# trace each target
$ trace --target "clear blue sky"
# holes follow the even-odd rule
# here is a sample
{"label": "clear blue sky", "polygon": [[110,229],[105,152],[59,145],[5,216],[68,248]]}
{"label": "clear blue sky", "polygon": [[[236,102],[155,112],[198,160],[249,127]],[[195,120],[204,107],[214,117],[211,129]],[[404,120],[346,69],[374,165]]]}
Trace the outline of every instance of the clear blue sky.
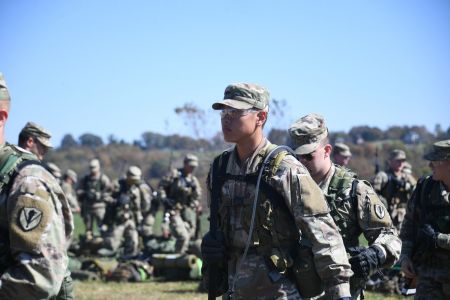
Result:
{"label": "clear blue sky", "polygon": [[356,125],[377,126],[384,129],[392,125],[424,125],[432,131],[437,122],[446,130],[450,125],[450,0],[298,1],[210,1],[136,1],[89,0],[65,1],[0,0],[0,72],[4,72],[12,97],[12,108],[7,126],[7,140],[16,142],[18,132],[31,119],[53,132],[54,143],[58,145],[64,134],[71,133],[76,138],[87,131],[105,138],[111,134],[128,141],[138,139],[145,132],[192,134],[174,112],[175,107],[191,101],[207,112],[214,121],[203,128],[203,135],[208,136],[219,130],[218,116],[210,108],[212,102],[222,98],[225,85],[234,82],[256,82],[268,87],[273,98],[287,100],[288,110],[283,120],[269,119],[269,126],[285,128],[294,120],[310,112],[318,112],[325,116],[332,131],[347,130]]}

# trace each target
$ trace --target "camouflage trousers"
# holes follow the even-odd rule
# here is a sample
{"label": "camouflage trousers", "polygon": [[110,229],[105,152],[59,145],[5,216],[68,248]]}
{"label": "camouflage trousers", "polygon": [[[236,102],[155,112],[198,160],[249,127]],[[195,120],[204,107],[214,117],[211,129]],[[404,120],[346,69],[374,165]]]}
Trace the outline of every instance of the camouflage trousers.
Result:
{"label": "camouflage trousers", "polygon": [[92,234],[93,232],[93,227],[94,221],[96,222],[97,226],[100,230],[103,223],[106,211],[106,207],[97,207],[95,208],[87,208],[83,213],[83,220],[85,224],[86,228],[86,232]]}
{"label": "camouflage trousers", "polygon": [[55,299],[56,300],[73,300],[75,299],[74,288],[73,280],[71,276],[70,271],[67,271],[66,275],[62,283],[61,288],[58,294]]}
{"label": "camouflage trousers", "polygon": [[223,299],[274,299],[293,300],[302,299],[294,282],[289,278],[282,275],[277,278],[276,276],[270,276],[270,271],[267,266],[263,256],[256,254],[249,254],[244,261],[238,273],[236,275],[236,268],[241,258],[236,256],[228,261],[228,279],[230,290],[235,280],[235,285],[233,293],[229,292],[223,295]]}
{"label": "camouflage trousers", "polygon": [[392,206],[391,209],[390,215],[392,219],[394,227],[396,228],[398,233],[400,233],[402,224],[404,220],[406,213],[406,207],[400,206]]}
{"label": "camouflage trousers", "polygon": [[155,218],[153,214],[150,213],[146,215],[143,222],[142,231],[142,235],[144,239],[152,237],[154,234],[154,232],[153,227],[155,222]]}
{"label": "camouflage trousers", "polygon": [[130,219],[124,222],[119,224],[115,224],[110,228],[108,230],[105,240],[105,246],[111,250],[116,252],[121,245],[124,244],[124,255],[128,255],[133,256],[138,254],[139,250],[139,238],[137,228],[134,220]]}
{"label": "camouflage trousers", "polygon": [[190,223],[184,220],[180,211],[176,211],[170,215],[170,231],[172,236],[176,239],[175,252],[178,253],[184,253],[188,250],[190,240],[193,236],[195,232],[195,228],[192,228]]}
{"label": "camouflage trousers", "polygon": [[416,290],[416,294],[414,299],[419,300],[424,300],[428,299],[439,300],[450,299],[450,278],[448,275],[444,276],[423,276],[419,275]]}

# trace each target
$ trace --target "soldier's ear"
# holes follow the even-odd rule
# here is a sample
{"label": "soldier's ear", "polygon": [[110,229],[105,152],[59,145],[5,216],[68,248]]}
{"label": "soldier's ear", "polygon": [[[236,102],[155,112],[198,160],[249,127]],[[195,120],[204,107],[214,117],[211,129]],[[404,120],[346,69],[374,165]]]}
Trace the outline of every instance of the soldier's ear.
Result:
{"label": "soldier's ear", "polygon": [[6,122],[8,118],[8,111],[5,109],[0,108],[0,127],[3,127]]}
{"label": "soldier's ear", "polygon": [[257,124],[261,126],[264,125],[267,119],[267,111],[259,111],[257,114],[258,119]]}
{"label": "soldier's ear", "polygon": [[330,144],[326,144],[324,148],[326,157],[330,157],[330,156],[332,152],[332,146]]}

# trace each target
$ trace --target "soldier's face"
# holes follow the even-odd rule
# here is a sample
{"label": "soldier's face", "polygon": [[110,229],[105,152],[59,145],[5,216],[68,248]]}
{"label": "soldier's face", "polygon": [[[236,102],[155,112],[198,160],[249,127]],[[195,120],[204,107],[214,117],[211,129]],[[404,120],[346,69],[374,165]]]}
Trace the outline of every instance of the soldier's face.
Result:
{"label": "soldier's face", "polygon": [[244,114],[226,114],[221,117],[222,131],[226,142],[234,143],[238,143],[246,139],[256,132],[260,119],[259,114],[266,113],[259,111],[250,111]]}
{"label": "soldier's face", "polygon": [[403,167],[405,161],[404,160],[400,160],[392,159],[394,160],[390,160],[390,165],[391,169],[395,172],[400,171]]}
{"label": "soldier's face", "polygon": [[321,146],[311,153],[304,155],[297,155],[297,157],[302,164],[307,168],[313,178],[320,177],[328,172],[329,162],[329,155],[331,151],[331,147],[328,143],[327,145]]}
{"label": "soldier's face", "polygon": [[347,166],[349,162],[350,158],[349,156],[344,156],[338,153],[337,152],[334,156],[334,162],[339,165],[343,166]]}
{"label": "soldier's face", "polygon": [[37,156],[39,160],[42,160],[47,152],[48,152],[49,148],[46,147],[37,140],[32,138],[33,142],[29,144],[29,148],[28,150],[33,153]]}
{"label": "soldier's face", "polygon": [[429,165],[432,170],[433,174],[433,179],[439,181],[448,181],[450,178],[450,161],[430,161]]}

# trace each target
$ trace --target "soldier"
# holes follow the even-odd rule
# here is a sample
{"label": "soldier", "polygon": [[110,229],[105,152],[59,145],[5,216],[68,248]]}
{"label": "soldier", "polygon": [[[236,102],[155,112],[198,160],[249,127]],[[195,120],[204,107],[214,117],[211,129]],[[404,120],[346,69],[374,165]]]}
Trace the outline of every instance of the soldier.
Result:
{"label": "soldier", "polygon": [[[68,241],[73,231],[73,219],[64,194],[53,176],[41,165],[36,156],[25,150],[5,142],[4,136],[5,125],[8,118],[10,103],[10,97],[1,73],[0,75],[0,169],[2,173],[0,187],[0,299],[47,299],[56,297],[59,292],[66,293],[71,291],[63,290],[62,285],[67,274],[68,258],[67,253]],[[58,298],[71,299],[63,296]]]}
{"label": "soldier", "polygon": [[80,213],[80,208],[75,190],[75,186],[77,182],[77,175],[75,171],[71,169],[68,169],[64,174],[62,178],[62,181],[61,186],[68,200],[72,213]]}
{"label": "soldier", "polygon": [[123,256],[136,256],[139,252],[139,248],[138,229],[141,229],[143,218],[142,211],[147,211],[150,204],[151,196],[151,188],[141,179],[142,173],[140,168],[136,166],[130,166],[127,172],[125,179],[119,179],[118,188],[113,194],[115,202],[114,206],[115,210],[114,216],[109,216],[113,218],[112,226],[108,227],[108,232],[105,241],[105,246],[109,251],[99,251],[100,255],[104,253],[109,254],[116,253],[122,242],[123,237],[124,251]]}
{"label": "soldier", "polygon": [[[295,151],[299,160],[308,170],[314,180],[322,190],[330,208],[330,213],[339,229],[345,245],[354,274],[350,281],[352,299],[358,299],[364,289],[367,278],[380,268],[392,266],[399,257],[401,248],[401,242],[396,233],[390,217],[382,203],[369,183],[364,180],[358,180],[356,174],[350,170],[331,162],[330,156],[332,149],[328,139],[328,130],[322,116],[315,114],[310,114],[301,118],[289,127],[289,134],[297,147]],[[359,247],[359,238],[362,232],[369,243],[370,247]]]}
{"label": "soldier", "polygon": [[166,210],[170,213],[169,222],[171,235],[176,238],[176,253],[184,253],[188,250],[189,242],[195,235],[197,223],[197,215],[201,210],[201,206],[200,202],[202,190],[197,178],[192,174],[198,165],[198,158],[192,154],[187,154],[184,159],[184,163],[183,168],[175,169],[160,182],[160,186],[165,192],[167,198],[162,200],[166,205]]}
{"label": "soldier", "polygon": [[[223,101],[212,104],[213,109],[221,111],[222,131],[226,142],[235,144],[234,148],[226,151],[215,159],[209,173],[207,185],[208,189],[208,199],[211,205],[210,230],[203,238],[202,246],[205,286],[209,288],[210,296],[225,293],[224,298],[237,299],[299,299],[319,295],[322,287],[321,278],[326,292],[330,299],[346,299],[350,296],[349,279],[352,274],[341,236],[331,217],[323,195],[306,170],[293,156],[284,151],[280,151],[274,156],[268,154],[277,147],[265,138],[262,130],[267,118],[269,107],[269,92],[259,85],[239,83],[230,85],[226,88]],[[214,231],[216,218],[220,230]],[[216,280],[218,284],[211,286]]]}
{"label": "soldier", "polygon": [[100,172],[100,161],[97,159],[92,159],[89,164],[90,172],[83,177],[77,190],[77,194],[82,204],[82,214],[84,222],[86,226],[86,238],[89,240],[93,238],[93,224],[95,219],[98,228],[103,232],[106,230],[102,228],[105,214],[106,212],[106,204],[111,201],[111,185],[110,180],[107,175]]}
{"label": "soldier", "polygon": [[37,124],[33,122],[28,122],[24,127],[19,134],[18,145],[24,149],[29,151],[36,155],[39,160],[43,160],[46,153],[53,147],[50,141],[51,135],[46,129]]}
{"label": "soldier", "polygon": [[343,143],[335,143],[335,145],[333,149],[333,160],[334,164],[339,166],[346,167],[348,164],[352,155],[352,154],[349,147]]}
{"label": "soldier", "polygon": [[450,299],[450,190],[450,140],[435,142],[432,150],[424,156],[432,170],[432,176],[426,176],[420,180],[412,197],[408,203],[407,211],[400,236],[403,242],[400,260],[402,270],[408,278],[417,277],[417,285],[415,299]]}
{"label": "soldier", "polygon": [[416,184],[416,180],[413,176],[403,172],[403,167],[406,160],[406,155],[403,150],[395,149],[390,152],[390,157],[388,161],[389,168],[386,172],[380,171],[375,177],[373,181],[373,186],[382,201],[387,204],[388,209],[394,225],[399,233],[406,211],[406,204],[412,193]]}

